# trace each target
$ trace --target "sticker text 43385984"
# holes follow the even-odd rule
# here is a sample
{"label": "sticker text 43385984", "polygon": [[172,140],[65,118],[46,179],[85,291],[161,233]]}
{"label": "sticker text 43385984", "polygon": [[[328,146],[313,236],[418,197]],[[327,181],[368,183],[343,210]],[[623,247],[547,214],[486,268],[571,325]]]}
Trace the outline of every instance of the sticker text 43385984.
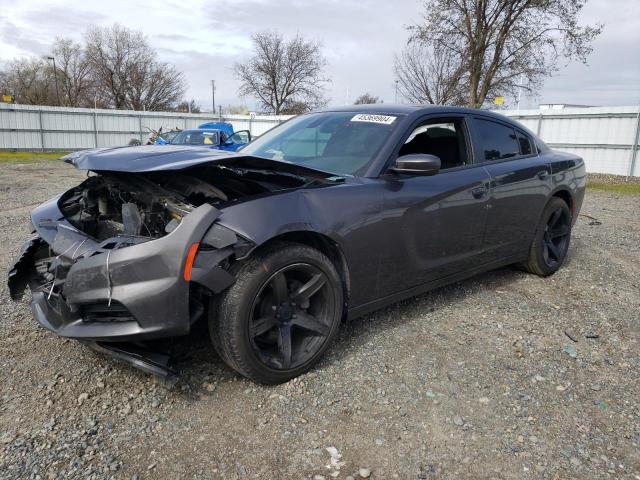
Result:
{"label": "sticker text 43385984", "polygon": [[353,122],[365,122],[372,123],[385,124],[390,125],[395,121],[397,117],[388,115],[372,114],[357,114],[350,120]]}

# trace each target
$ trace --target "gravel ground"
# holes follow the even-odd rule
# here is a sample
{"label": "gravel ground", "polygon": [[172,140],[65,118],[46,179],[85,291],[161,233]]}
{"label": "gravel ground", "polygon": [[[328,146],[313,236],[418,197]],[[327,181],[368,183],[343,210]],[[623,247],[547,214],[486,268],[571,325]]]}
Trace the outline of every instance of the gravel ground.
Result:
{"label": "gravel ground", "polygon": [[[640,196],[588,193],[579,221],[575,228],[568,264],[551,278],[543,279],[506,268],[414,298],[345,325],[334,347],[314,371],[278,387],[261,387],[235,375],[214,354],[201,330],[175,347],[185,353],[183,378],[171,390],[141,372],[92,352],[74,341],[61,339],[34,324],[27,303],[11,303],[5,286],[0,287],[0,478],[180,478],[343,479],[368,477],[378,479],[486,478],[507,479],[619,478],[640,479],[640,356],[639,352],[640,294]],[[28,231],[27,215],[30,208],[81,179],[82,175],[62,163],[38,163],[26,165],[4,165],[0,177],[0,269],[5,272]]]}

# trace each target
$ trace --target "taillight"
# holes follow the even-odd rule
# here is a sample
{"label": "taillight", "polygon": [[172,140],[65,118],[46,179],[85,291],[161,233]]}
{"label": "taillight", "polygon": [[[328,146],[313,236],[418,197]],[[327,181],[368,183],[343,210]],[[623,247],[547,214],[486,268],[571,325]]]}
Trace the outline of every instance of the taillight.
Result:
{"label": "taillight", "polygon": [[193,243],[189,249],[186,259],[184,269],[184,277],[185,281],[190,281],[191,279],[193,264],[195,260],[199,246],[199,242],[195,242],[197,243]]}

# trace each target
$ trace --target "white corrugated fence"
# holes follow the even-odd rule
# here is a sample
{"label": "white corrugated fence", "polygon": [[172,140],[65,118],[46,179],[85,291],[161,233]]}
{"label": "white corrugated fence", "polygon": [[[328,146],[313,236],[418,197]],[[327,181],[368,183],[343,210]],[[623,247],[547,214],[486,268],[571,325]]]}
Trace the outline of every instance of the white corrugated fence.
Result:
{"label": "white corrugated fence", "polygon": [[552,148],[577,154],[584,158],[588,172],[633,176],[640,176],[639,141],[640,117],[640,106],[621,106],[619,107],[598,107],[537,110],[503,111],[499,112],[518,121],[537,134]]}
{"label": "white corrugated fence", "polygon": [[166,131],[177,127],[181,129],[194,128],[203,123],[222,120],[231,123],[235,130],[250,130],[253,136],[258,136],[291,116],[283,116],[225,115],[195,114],[168,112],[147,112],[118,110],[31,106],[0,103],[0,149],[43,151],[65,151],[101,147],[127,145],[132,138],[145,143],[151,130],[157,130],[161,127]]}
{"label": "white corrugated fence", "polygon": [[[133,138],[146,142],[150,129],[194,128],[205,122],[223,120],[231,123],[235,130],[250,130],[253,136],[258,136],[290,117],[286,116],[222,115],[132,111],[31,106],[0,103],[0,149],[43,151],[59,150],[64,151],[98,147],[125,145]],[[499,112],[519,121],[536,133],[553,148],[575,153],[584,158],[589,172],[640,176],[640,165],[638,140],[640,125],[640,108],[636,106],[623,107],[598,107],[537,110],[504,110]]]}

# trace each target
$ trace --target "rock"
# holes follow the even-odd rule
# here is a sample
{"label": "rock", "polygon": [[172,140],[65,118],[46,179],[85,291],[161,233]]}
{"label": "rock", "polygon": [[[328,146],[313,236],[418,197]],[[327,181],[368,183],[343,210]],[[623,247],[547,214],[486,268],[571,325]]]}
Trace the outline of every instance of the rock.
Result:
{"label": "rock", "polygon": [[572,467],[576,468],[582,465],[581,461],[576,457],[571,457],[570,459],[570,463],[572,466]]}
{"label": "rock", "polygon": [[487,397],[482,397],[478,399],[478,402],[482,404],[488,404],[490,401],[491,400]]}
{"label": "rock", "polygon": [[77,401],[78,405],[82,405],[84,401],[85,401],[89,398],[89,394],[85,392],[82,392],[78,397]]}
{"label": "rock", "polygon": [[341,461],[342,455],[338,451],[336,447],[332,446],[324,448],[329,453],[330,457],[330,461],[328,465],[326,465],[327,468],[339,472],[340,468],[345,465],[345,461]]}
{"label": "rock", "polygon": [[463,418],[457,415],[453,417],[453,423],[458,426],[463,426],[464,424]]}
{"label": "rock", "polygon": [[383,445],[384,441],[384,440],[380,438],[376,438],[375,440],[375,444],[378,446],[379,446]]}
{"label": "rock", "polygon": [[358,471],[358,475],[362,478],[369,478],[371,474],[371,470],[367,468],[360,468]]}
{"label": "rock", "polygon": [[326,480],[326,476],[317,474],[313,476],[313,480]]}
{"label": "rock", "polygon": [[209,392],[213,392],[214,391],[216,387],[214,384],[210,383],[204,383],[203,385],[205,389]]}
{"label": "rock", "polygon": [[12,442],[14,440],[15,436],[13,433],[9,432],[4,432],[0,437],[0,442],[4,444],[8,444]]}

